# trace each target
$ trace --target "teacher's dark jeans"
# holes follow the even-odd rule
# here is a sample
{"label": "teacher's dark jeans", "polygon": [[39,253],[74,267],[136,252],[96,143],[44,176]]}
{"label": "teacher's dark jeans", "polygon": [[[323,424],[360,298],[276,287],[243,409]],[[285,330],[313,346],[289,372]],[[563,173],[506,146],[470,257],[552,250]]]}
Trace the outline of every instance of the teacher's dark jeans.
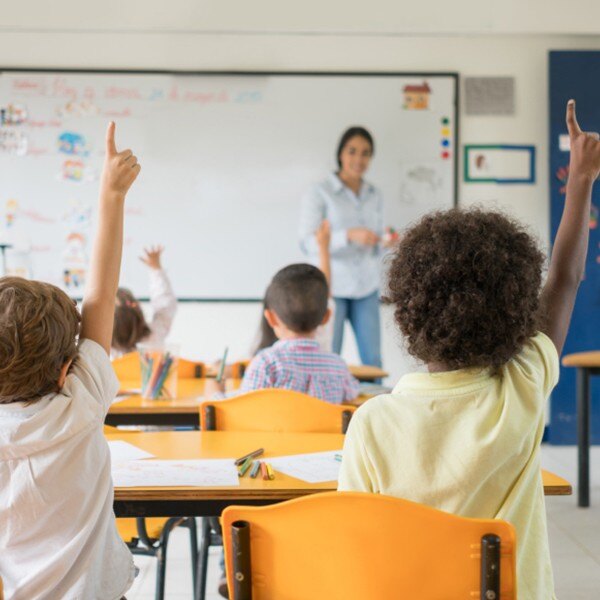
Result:
{"label": "teacher's dark jeans", "polygon": [[335,314],[333,338],[333,351],[340,354],[342,348],[345,320],[349,320],[353,329],[357,342],[360,358],[363,364],[381,367],[381,347],[379,291],[368,296],[356,299],[335,297]]}

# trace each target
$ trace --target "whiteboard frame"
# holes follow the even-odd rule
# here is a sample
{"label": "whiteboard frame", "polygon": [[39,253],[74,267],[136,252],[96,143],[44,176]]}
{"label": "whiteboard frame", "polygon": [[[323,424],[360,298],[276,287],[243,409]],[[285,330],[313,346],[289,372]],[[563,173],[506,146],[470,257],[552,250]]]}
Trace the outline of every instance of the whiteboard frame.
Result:
{"label": "whiteboard frame", "polygon": [[[404,77],[427,78],[450,78],[454,80],[454,102],[452,116],[454,124],[452,138],[454,150],[452,154],[453,172],[454,179],[452,205],[454,207],[458,206],[459,166],[459,137],[460,123],[459,119],[460,85],[460,76],[458,72],[403,71],[245,71],[231,70],[209,71],[176,70],[114,69],[38,68],[0,67],[0,74],[17,72],[47,74],[77,74],[150,75],[181,76],[230,76],[251,77],[255,76],[268,77],[272,76],[325,77],[333,78],[338,77]],[[264,298],[225,298],[221,297],[209,298],[188,298],[177,298],[177,302],[188,303],[251,303],[262,302]],[[150,299],[146,297],[140,297],[139,301],[146,302]],[[75,297],[78,302],[82,299]]]}

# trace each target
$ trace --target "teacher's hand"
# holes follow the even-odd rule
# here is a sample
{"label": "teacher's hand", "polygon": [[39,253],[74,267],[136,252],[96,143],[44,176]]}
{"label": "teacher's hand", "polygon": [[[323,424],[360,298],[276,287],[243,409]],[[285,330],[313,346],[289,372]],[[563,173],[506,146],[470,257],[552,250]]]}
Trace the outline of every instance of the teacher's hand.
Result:
{"label": "teacher's hand", "polygon": [[348,240],[357,244],[368,246],[374,246],[378,244],[380,240],[379,236],[374,232],[368,228],[360,227],[355,228],[351,228],[347,230],[347,236]]}

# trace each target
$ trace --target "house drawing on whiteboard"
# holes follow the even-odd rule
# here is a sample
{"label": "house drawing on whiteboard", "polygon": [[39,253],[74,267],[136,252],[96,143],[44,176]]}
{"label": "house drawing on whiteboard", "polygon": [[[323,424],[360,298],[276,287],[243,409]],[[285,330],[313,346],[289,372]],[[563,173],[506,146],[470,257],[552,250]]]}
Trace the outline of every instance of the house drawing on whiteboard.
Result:
{"label": "house drawing on whiteboard", "polygon": [[428,110],[431,92],[431,89],[426,81],[421,84],[413,84],[405,85],[403,89],[404,99],[404,103],[403,108],[407,110]]}

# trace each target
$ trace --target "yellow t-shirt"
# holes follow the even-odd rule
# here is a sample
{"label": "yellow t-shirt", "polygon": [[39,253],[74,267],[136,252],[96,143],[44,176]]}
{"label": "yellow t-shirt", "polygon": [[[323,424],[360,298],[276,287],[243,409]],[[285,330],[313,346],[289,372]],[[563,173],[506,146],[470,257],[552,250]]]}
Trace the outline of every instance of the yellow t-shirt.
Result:
{"label": "yellow t-shirt", "polygon": [[502,368],[500,375],[490,377],[489,370],[462,370],[440,373],[414,373],[402,377],[392,393],[369,400],[353,416],[346,438],[338,488],[342,491],[363,491],[404,498],[462,516],[476,518],[496,518],[509,521],[515,526],[517,535],[517,579],[519,600],[550,600],[554,589],[548,542],[544,497],[539,456],[539,449],[544,427],[544,403],[558,380],[559,360],[554,343],[545,335],[539,332],[520,352]]}

